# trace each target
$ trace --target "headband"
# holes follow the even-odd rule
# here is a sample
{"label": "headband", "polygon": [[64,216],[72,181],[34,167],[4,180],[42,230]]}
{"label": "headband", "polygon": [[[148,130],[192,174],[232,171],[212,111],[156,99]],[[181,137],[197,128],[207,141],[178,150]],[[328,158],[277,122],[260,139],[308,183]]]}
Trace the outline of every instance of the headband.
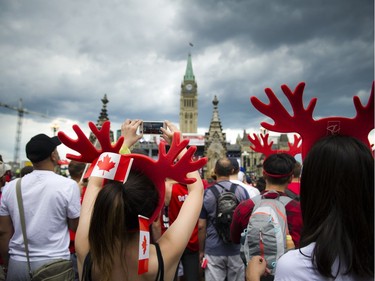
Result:
{"label": "headband", "polygon": [[266,88],[265,92],[269,100],[268,104],[261,102],[257,97],[253,96],[250,99],[253,106],[259,111],[274,120],[274,125],[263,121],[260,125],[268,130],[283,133],[290,133],[294,132],[299,134],[302,139],[302,160],[306,155],[314,143],[321,138],[327,135],[345,135],[354,137],[366,144],[371,150],[371,145],[368,138],[369,134],[374,127],[374,81],[372,87],[369,99],[367,105],[362,105],[358,96],[353,96],[353,101],[356,112],[356,116],[352,118],[340,117],[335,116],[323,118],[315,120],[313,117],[313,112],[318,98],[312,98],[305,110],[303,103],[303,94],[306,83],[300,82],[293,92],[286,84],[281,86],[282,91],[288,100],[294,113],[290,115],[286,109],[270,88]]}
{"label": "headband", "polygon": [[292,175],[293,173],[293,169],[290,173],[284,174],[273,174],[269,173],[265,170],[263,168],[263,173],[268,176],[274,178],[279,178],[288,177]]}
{"label": "headband", "polygon": [[[188,146],[189,140],[187,139],[180,141],[180,134],[175,132],[168,152],[166,152],[166,142],[159,142],[159,158],[155,160],[147,156],[140,154],[129,154],[121,155],[121,159],[132,158],[131,169],[143,173],[153,182],[157,189],[159,194],[159,200],[158,205],[149,221],[153,221],[157,218],[164,203],[165,189],[165,179],[170,178],[184,184],[190,184],[196,181],[192,178],[187,178],[187,173],[198,170],[204,166],[207,162],[207,158],[202,158],[197,160],[193,160],[193,156],[196,150],[196,146],[190,146],[185,154],[176,162],[178,156],[182,150]],[[67,159],[88,163],[98,163],[100,155],[104,152],[110,152],[118,154],[124,140],[122,136],[118,139],[116,143],[112,144],[110,138],[110,121],[105,121],[99,130],[92,121],[88,123],[89,127],[98,140],[101,149],[95,147],[82,131],[78,125],[73,125],[73,129],[77,135],[77,139],[73,139],[69,137],[62,131],[58,131],[58,136],[62,143],[81,155],[76,155],[68,153],[66,155]]]}
{"label": "headband", "polygon": [[294,156],[302,152],[301,143],[301,137],[294,135],[294,140],[293,144],[289,142],[288,143],[289,150],[273,150],[272,148],[273,142],[272,140],[269,144],[268,140],[269,134],[264,135],[262,134],[258,135],[254,133],[252,138],[249,133],[248,138],[249,140],[253,145],[249,147],[254,151],[257,152],[264,154],[266,158],[270,155],[273,154],[278,153],[285,153],[290,155],[294,157]]}

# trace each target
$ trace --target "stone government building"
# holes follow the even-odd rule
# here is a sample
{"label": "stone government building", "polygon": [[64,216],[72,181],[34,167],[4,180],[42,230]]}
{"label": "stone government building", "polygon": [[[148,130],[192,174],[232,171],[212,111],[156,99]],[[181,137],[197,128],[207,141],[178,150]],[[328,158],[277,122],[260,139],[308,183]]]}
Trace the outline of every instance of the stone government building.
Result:
{"label": "stone government building", "polygon": [[[180,130],[183,134],[184,138],[189,138],[190,142],[189,145],[197,145],[196,157],[208,156],[208,162],[202,173],[205,179],[210,176],[210,172],[214,167],[217,159],[226,156],[236,158],[239,162],[241,167],[244,167],[248,175],[252,174],[258,176],[262,176],[262,162],[264,158],[263,154],[255,152],[250,148],[251,144],[244,129],[242,137],[238,136],[235,144],[231,144],[226,141],[226,135],[223,130],[219,115],[219,100],[215,94],[212,101],[213,106],[212,117],[210,122],[208,131],[203,135],[197,134],[198,120],[198,86],[193,71],[191,54],[189,52],[185,74],[181,83],[180,98],[179,125]],[[150,157],[157,158],[158,148],[156,141],[147,141],[137,143],[133,148],[137,148],[147,152]],[[278,137],[271,137],[274,142],[273,146],[273,150],[288,149],[288,138],[286,134],[282,134]],[[109,101],[105,94],[102,100],[102,108],[96,124],[99,128],[103,122],[109,120],[106,106]],[[96,138],[92,134],[89,139],[94,143]],[[120,129],[117,132],[117,139],[120,135]],[[111,139],[115,138],[111,131]],[[267,132],[263,129],[262,134]]]}

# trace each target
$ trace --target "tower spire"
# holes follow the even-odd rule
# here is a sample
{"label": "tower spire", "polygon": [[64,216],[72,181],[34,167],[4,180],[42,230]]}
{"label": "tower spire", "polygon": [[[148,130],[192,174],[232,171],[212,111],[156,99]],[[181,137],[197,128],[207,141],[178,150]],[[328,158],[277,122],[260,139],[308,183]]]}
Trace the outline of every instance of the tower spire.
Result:
{"label": "tower spire", "polygon": [[[103,95],[105,96],[101,99],[102,103],[102,108],[96,124],[96,127],[100,129],[105,121],[109,120],[108,114],[107,111],[107,105],[109,101],[106,94]],[[97,144],[95,135],[91,132],[89,138],[91,142]],[[114,137],[112,129],[110,132],[111,141],[113,142],[114,141]]]}
{"label": "tower spire", "polygon": [[194,81],[195,79],[195,77],[193,71],[191,56],[191,53],[188,54],[188,59],[185,73],[184,78],[185,81]]}
{"label": "tower spire", "polygon": [[225,149],[226,147],[226,135],[223,131],[221,122],[220,120],[218,107],[219,101],[216,95],[215,94],[213,101],[212,100],[213,108],[213,113],[209,128],[209,132],[207,134],[206,132],[207,143],[212,143],[213,139],[217,139],[222,145]]}
{"label": "tower spire", "polygon": [[212,102],[213,106],[213,114],[210,126],[213,126],[212,122],[213,124],[214,122],[220,126],[221,129],[221,124],[219,116],[218,108],[218,104],[219,102],[216,95],[215,94],[214,99]]}
{"label": "tower spire", "polygon": [[109,101],[106,94],[103,95],[105,96],[101,99],[102,103],[102,107],[101,112],[100,114],[96,125],[100,127],[102,126],[105,121],[109,120],[107,112],[107,104]]}
{"label": "tower spire", "polygon": [[209,128],[209,131],[205,133],[205,154],[208,158],[207,171],[211,171],[215,166],[216,161],[222,157],[226,156],[227,152],[226,141],[226,135],[223,131],[221,123],[219,116],[219,112],[218,107],[219,101],[216,94],[212,102],[213,106],[213,113]]}

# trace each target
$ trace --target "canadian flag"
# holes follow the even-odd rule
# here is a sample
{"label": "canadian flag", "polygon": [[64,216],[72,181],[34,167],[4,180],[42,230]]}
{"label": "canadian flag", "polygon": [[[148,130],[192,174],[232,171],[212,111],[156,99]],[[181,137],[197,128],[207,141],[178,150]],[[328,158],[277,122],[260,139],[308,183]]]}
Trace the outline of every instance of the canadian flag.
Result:
{"label": "canadian flag", "polygon": [[99,158],[94,162],[92,163],[90,167],[86,173],[85,178],[90,176],[94,176],[122,182],[126,181],[130,171],[133,162],[133,158],[125,157],[127,156],[119,154],[108,152],[106,152],[101,154]]}
{"label": "canadian flag", "polygon": [[150,244],[149,223],[149,219],[146,217],[139,215],[138,214],[139,226],[139,253],[138,270],[138,274],[142,274],[148,271],[149,251]]}

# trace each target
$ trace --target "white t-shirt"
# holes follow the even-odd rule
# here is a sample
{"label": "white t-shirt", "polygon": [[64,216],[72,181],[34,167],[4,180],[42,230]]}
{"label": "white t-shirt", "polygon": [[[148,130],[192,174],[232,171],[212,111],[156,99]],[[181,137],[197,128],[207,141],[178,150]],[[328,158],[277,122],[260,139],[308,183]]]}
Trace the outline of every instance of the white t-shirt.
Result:
{"label": "white t-shirt", "polygon": [[239,171],[237,175],[238,176],[238,180],[242,182],[244,182],[244,181],[246,177],[245,173],[241,171]]}
{"label": "white t-shirt", "polygon": [[252,186],[246,184],[238,180],[236,180],[230,179],[230,182],[237,184],[243,187],[247,192],[250,198],[254,197],[260,194],[259,190],[256,188]]}
{"label": "white t-shirt", "polygon": [[[275,277],[274,281],[331,281],[334,279],[327,278],[322,276],[315,268],[312,263],[311,254],[315,246],[315,243],[311,243],[311,244],[298,250],[298,249],[289,251],[282,256],[280,258],[277,262]],[[343,275],[339,274],[335,281],[369,281],[374,279],[372,278],[367,279],[363,279],[350,275]],[[337,263],[335,262],[333,266],[334,269],[337,269]]]}
{"label": "white t-shirt", "polygon": [[[70,254],[68,249],[70,241],[68,229],[67,218],[74,219],[79,217],[80,213],[80,191],[78,185],[74,180],[63,177],[51,171],[39,170],[34,170],[33,172],[24,176],[21,183],[21,190],[25,215],[27,237],[28,241],[30,261],[34,261],[58,258],[69,258]],[[16,190],[17,179],[8,183],[4,188],[1,199],[0,216],[10,216],[12,220],[15,232],[10,241],[9,246],[9,253],[13,259],[20,261],[26,261],[26,257],[17,201]]]}

